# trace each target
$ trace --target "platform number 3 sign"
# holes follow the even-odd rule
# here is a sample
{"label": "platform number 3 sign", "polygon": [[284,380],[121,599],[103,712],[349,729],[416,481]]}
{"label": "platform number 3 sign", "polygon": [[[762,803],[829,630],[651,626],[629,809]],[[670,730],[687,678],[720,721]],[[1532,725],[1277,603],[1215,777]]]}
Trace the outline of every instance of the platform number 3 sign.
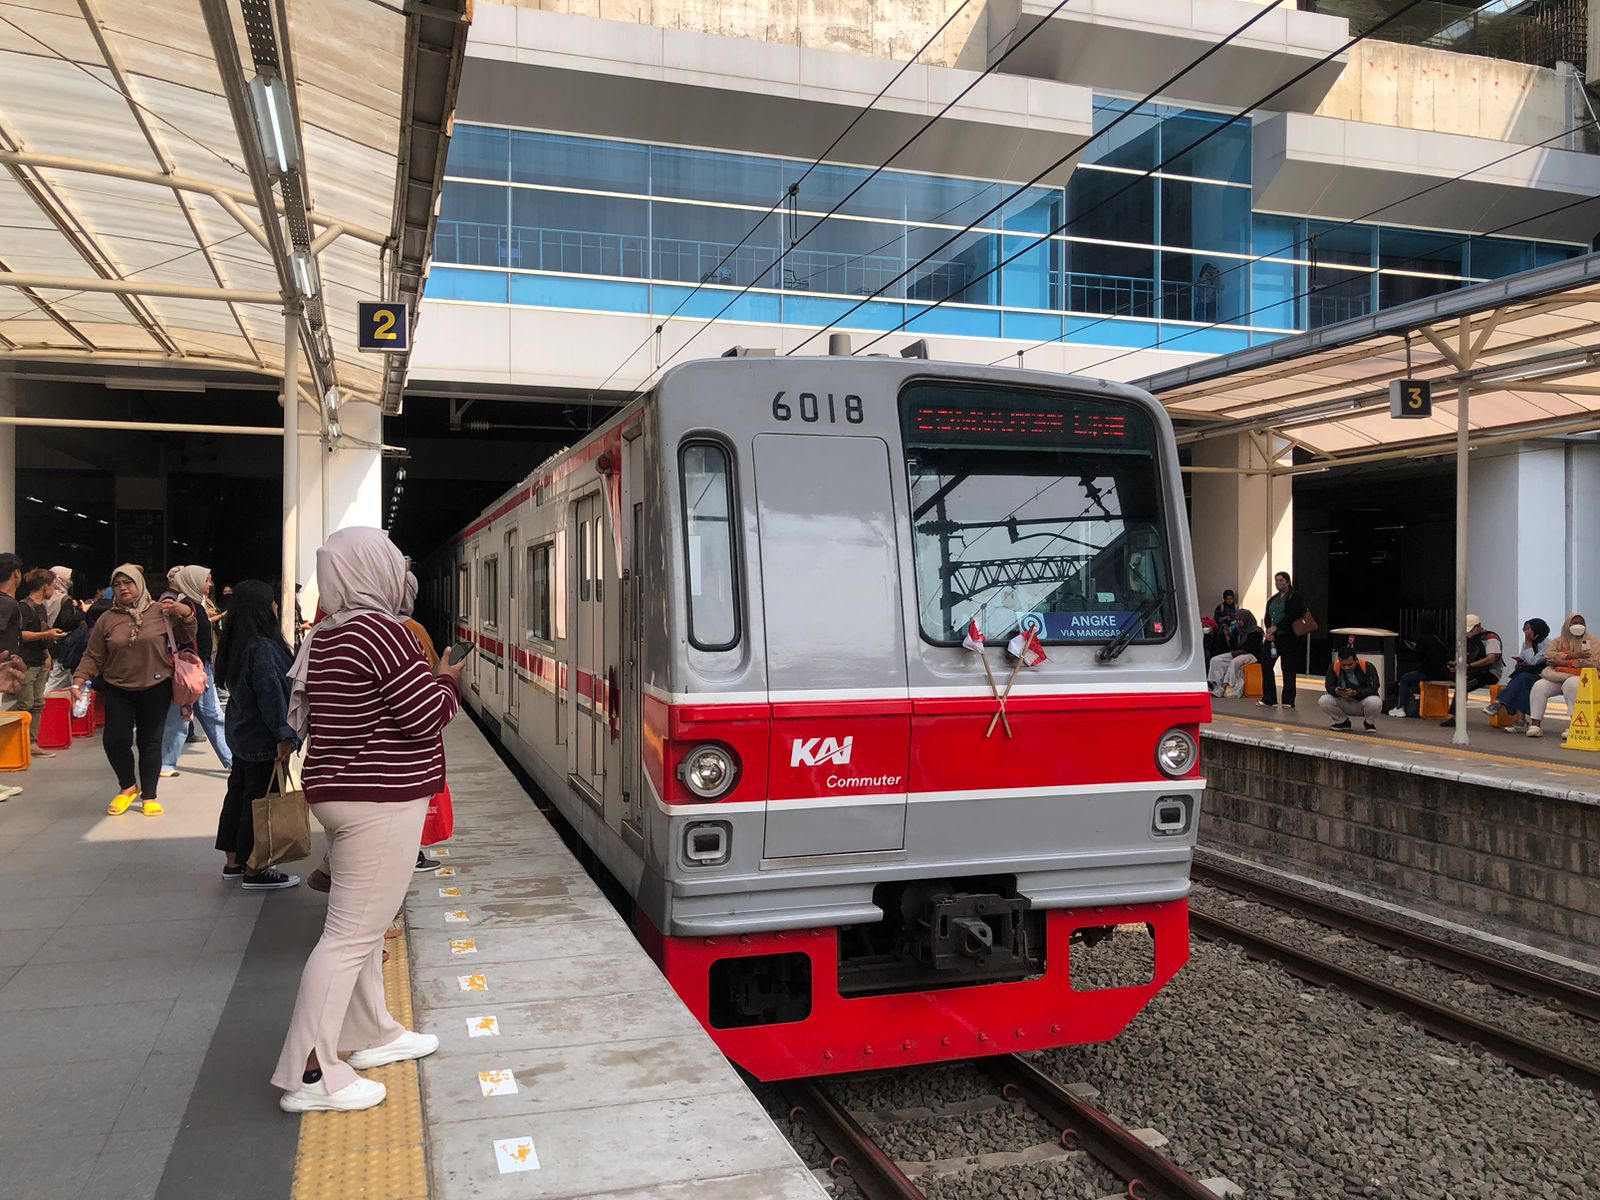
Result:
{"label": "platform number 3 sign", "polygon": [[1400,379],[1391,382],[1389,390],[1392,417],[1398,419],[1423,419],[1431,416],[1431,380]]}
{"label": "platform number 3 sign", "polygon": [[358,349],[367,352],[405,352],[409,350],[410,318],[409,304],[401,302],[358,302]]}

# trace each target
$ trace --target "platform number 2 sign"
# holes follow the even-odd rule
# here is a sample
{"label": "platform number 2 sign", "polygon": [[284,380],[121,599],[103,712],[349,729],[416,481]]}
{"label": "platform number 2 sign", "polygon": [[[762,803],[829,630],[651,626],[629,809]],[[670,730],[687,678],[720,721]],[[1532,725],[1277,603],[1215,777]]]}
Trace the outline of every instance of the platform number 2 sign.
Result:
{"label": "platform number 2 sign", "polygon": [[1427,380],[1402,379],[1390,382],[1391,417],[1398,419],[1422,419],[1431,416],[1431,382]]}
{"label": "platform number 2 sign", "polygon": [[401,302],[358,302],[358,349],[367,352],[405,352],[409,350],[410,318],[409,304]]}

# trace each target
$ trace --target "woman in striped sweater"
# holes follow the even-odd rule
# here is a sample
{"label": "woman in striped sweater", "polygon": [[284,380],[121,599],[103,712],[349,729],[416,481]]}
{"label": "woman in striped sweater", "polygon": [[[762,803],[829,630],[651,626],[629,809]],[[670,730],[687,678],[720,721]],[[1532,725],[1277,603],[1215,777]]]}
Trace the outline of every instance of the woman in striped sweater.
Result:
{"label": "woman in striped sweater", "polygon": [[[385,1099],[385,1086],[354,1072],[431,1054],[438,1038],[405,1030],[386,1010],[381,971],[383,935],[408,888],[429,800],[444,784],[442,730],[459,709],[459,664],[447,662],[431,673],[417,644],[395,616],[405,590],[404,558],[381,530],[355,527],[335,533],[317,553],[317,580],[324,617],[303,643],[293,666],[289,724],[310,743],[301,778],[312,810],[329,834],[332,878],[325,928],[305,967],[286,1042],[271,1082],[284,1091],[279,1107],[292,1112],[370,1108]],[[337,1054],[344,1047],[354,1051],[345,1062]]]}

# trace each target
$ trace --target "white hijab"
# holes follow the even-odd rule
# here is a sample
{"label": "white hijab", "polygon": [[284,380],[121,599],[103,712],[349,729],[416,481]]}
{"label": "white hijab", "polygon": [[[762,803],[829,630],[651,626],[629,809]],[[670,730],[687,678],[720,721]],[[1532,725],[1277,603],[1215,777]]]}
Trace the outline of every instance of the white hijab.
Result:
{"label": "white hijab", "polygon": [[54,594],[46,603],[46,617],[48,626],[53,627],[64,603],[70,599],[73,578],[71,569],[65,565],[52,567],[51,572],[55,580]]}
{"label": "white hijab", "polygon": [[409,619],[413,615],[419,587],[419,583],[414,573],[408,570],[405,575],[404,592],[400,606],[397,612],[400,617]]}
{"label": "white hijab", "polygon": [[288,675],[292,682],[287,722],[303,740],[309,731],[309,707],[306,685],[311,647],[320,633],[337,628],[356,616],[371,614],[394,622],[405,591],[405,559],[381,529],[354,526],[334,533],[317,552],[316,576],[319,593],[319,604],[325,615],[305,637]]}

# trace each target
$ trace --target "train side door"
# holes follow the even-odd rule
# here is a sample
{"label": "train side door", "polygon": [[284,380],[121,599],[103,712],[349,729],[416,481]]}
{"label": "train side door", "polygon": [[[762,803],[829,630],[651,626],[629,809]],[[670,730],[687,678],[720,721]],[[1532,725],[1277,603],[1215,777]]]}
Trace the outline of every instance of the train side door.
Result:
{"label": "train side door", "polygon": [[468,659],[467,673],[474,691],[481,691],[481,677],[484,654],[481,620],[481,613],[478,606],[481,602],[480,556],[478,542],[474,540],[466,573],[467,583],[466,605],[463,609],[468,628],[466,636],[479,650]]}
{"label": "train side door", "polygon": [[772,712],[764,854],[769,858],[894,851],[904,847],[910,744],[910,710],[896,531],[890,483],[891,458],[886,442],[876,437],[762,434],[753,439],[769,696]]}
{"label": "train side door", "polygon": [[620,588],[622,595],[622,660],[621,735],[624,808],[623,820],[642,833],[640,762],[641,700],[641,681],[643,646],[643,629],[641,577],[643,558],[643,504],[633,500],[635,487],[642,476],[642,439],[634,438],[625,442],[624,496],[626,529],[624,544],[625,569]]}
{"label": "train side door", "polygon": [[503,711],[507,722],[513,727],[517,726],[518,697],[521,689],[517,669],[517,655],[525,636],[526,620],[519,604],[518,571],[518,530],[514,527],[504,535],[501,573],[504,603],[502,611],[502,646],[504,658],[504,690]]}
{"label": "train side door", "polygon": [[601,499],[597,493],[579,498],[574,505],[572,560],[576,584],[571,645],[572,661],[569,672],[574,753],[572,775],[598,802],[603,795],[603,775],[606,720],[603,701],[605,676],[603,602],[604,596],[603,565],[600,555],[603,531]]}

